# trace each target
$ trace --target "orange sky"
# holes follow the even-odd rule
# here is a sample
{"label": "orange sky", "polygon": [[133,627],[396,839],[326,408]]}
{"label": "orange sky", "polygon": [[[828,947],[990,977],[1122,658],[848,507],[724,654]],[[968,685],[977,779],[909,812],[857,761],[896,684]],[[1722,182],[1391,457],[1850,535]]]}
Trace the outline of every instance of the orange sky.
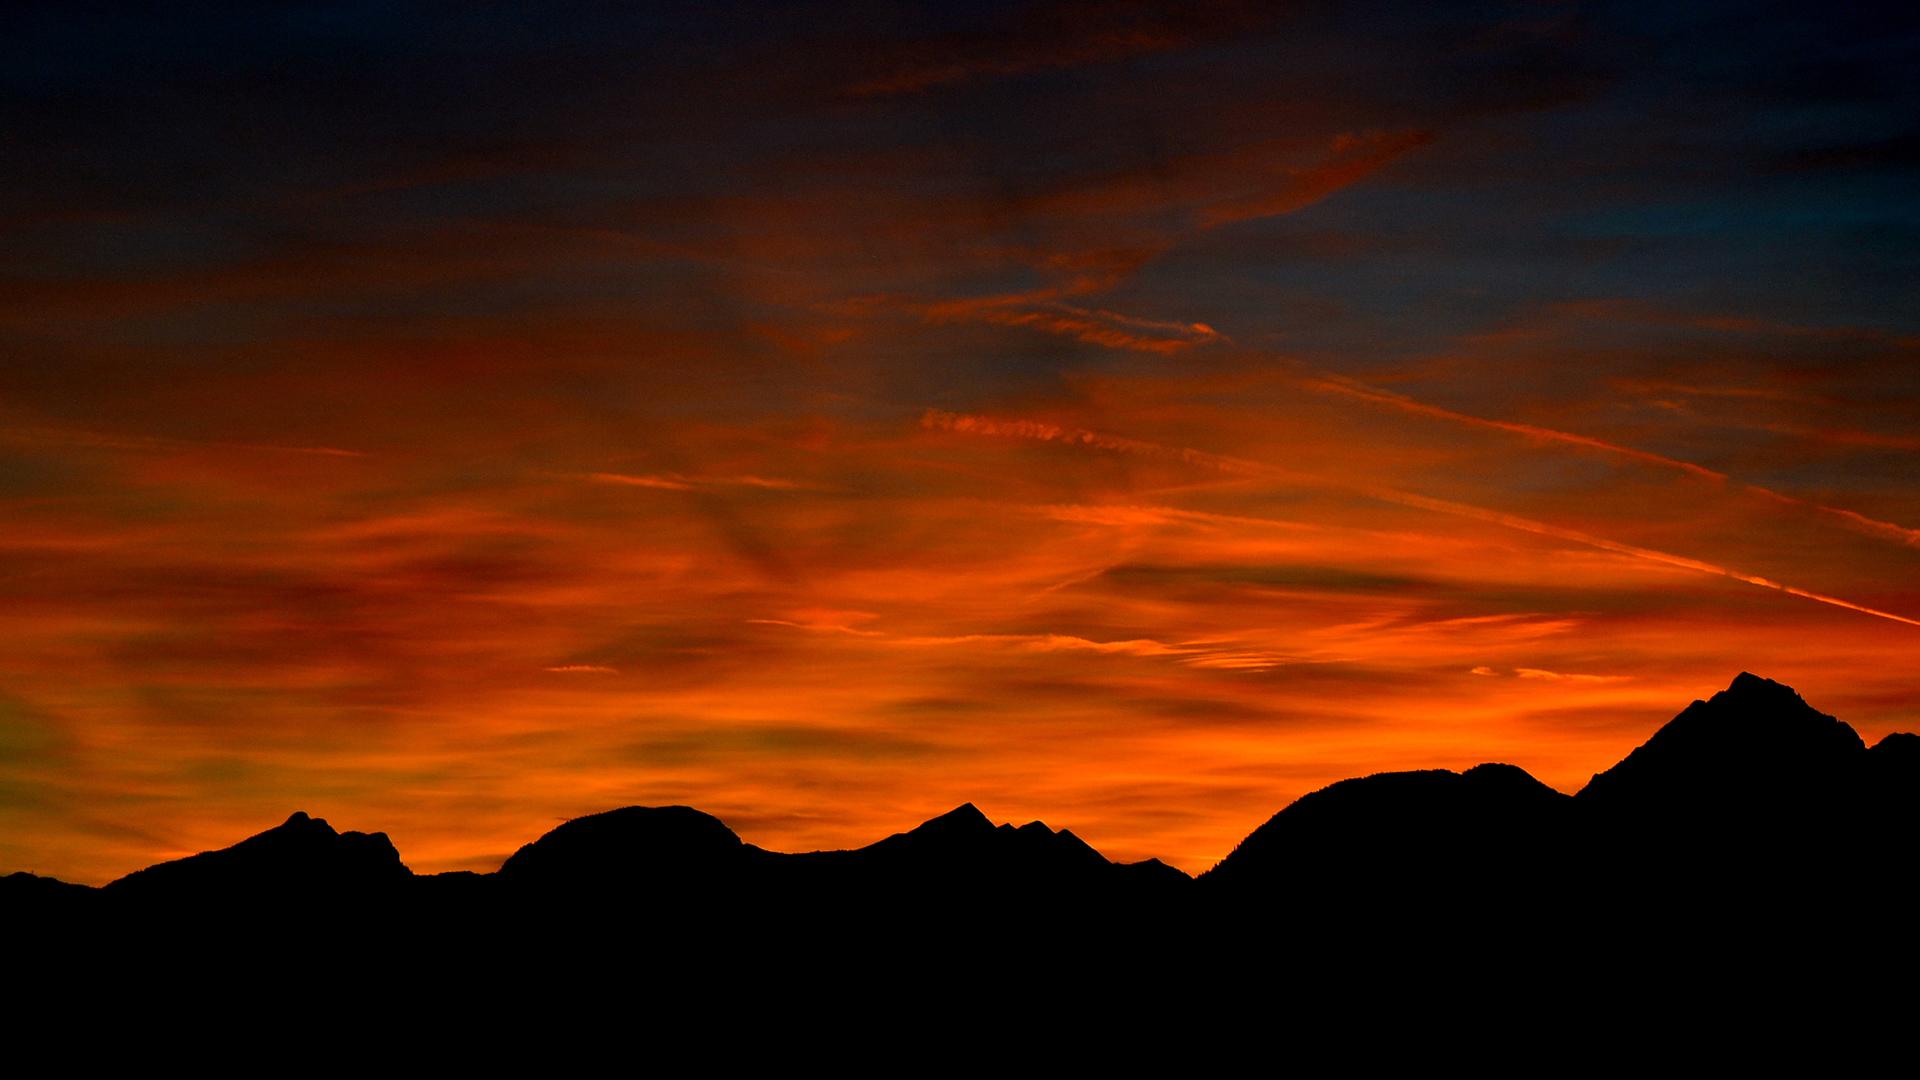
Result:
{"label": "orange sky", "polygon": [[[36,165],[18,190],[0,312],[0,866],[97,884],[154,861],[231,843],[302,808],[343,828],[388,831],[414,870],[486,869],[563,818],[629,804],[693,804],[779,851],[863,844],[971,800],[995,819],[1069,827],[1114,859],[1160,858],[1197,873],[1292,798],[1351,774],[1506,760],[1569,792],[1742,669],[1785,682],[1868,738],[1920,727],[1920,489],[1913,482],[1920,326],[1887,299],[1895,257],[1849,230],[1883,212],[1872,177],[1763,171],[1739,162],[1807,153],[1771,125],[1705,131],[1655,106],[1666,70],[1553,18],[1431,28],[1482,53],[1393,37],[1345,78],[1313,59],[1367,40],[1337,20],[1297,27],[1313,48],[1237,14],[1068,35],[1086,9],[1039,4],[1040,22],[920,32],[882,49],[847,27],[727,46],[763,60],[768,84],[687,96],[583,34],[577,82],[506,34],[468,45],[533,67],[525,98],[462,97],[451,61],[360,134],[325,85],[190,55],[219,105],[167,84],[116,111],[113,75],[71,57],[42,74]],[[193,105],[276,146],[204,141],[198,156],[130,134],[137,119],[194,144]],[[410,29],[383,26],[336,48],[411,57]],[[1868,93],[1834,132],[1898,111]],[[299,105],[317,126],[287,135],[267,120]],[[679,74],[712,75],[700,47],[676,53]],[[285,27],[262,39],[306,57]]]}

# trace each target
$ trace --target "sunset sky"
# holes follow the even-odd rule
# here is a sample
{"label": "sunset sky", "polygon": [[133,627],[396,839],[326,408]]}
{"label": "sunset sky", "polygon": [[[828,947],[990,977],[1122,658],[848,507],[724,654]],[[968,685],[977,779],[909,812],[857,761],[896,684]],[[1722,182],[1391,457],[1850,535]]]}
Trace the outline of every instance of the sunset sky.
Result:
{"label": "sunset sky", "polygon": [[1506,760],[1569,792],[1743,669],[1783,681],[1872,740],[1920,720],[1920,20],[1890,4],[1039,4],[267,5],[250,15],[162,6],[119,17],[49,4],[0,24],[0,866],[92,883],[261,831],[301,808],[343,829],[386,830],[414,870],[485,869],[564,818],[628,804],[689,804],[779,851],[863,844],[971,800],[996,820],[1067,826],[1110,856],[1204,870],[1292,798],[1351,774]]}

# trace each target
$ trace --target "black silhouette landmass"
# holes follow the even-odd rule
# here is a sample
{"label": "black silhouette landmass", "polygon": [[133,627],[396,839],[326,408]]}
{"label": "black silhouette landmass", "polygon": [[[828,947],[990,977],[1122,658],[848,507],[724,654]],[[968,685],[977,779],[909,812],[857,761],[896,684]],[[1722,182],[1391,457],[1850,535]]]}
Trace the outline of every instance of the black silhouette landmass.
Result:
{"label": "black silhouette landmass", "polygon": [[0,909],[24,957],[70,974],[141,960],[151,970],[300,975],[320,986],[364,985],[368,972],[410,957],[412,979],[456,996],[478,986],[567,984],[617,971],[666,995],[760,993],[756,1009],[783,1016],[828,1008],[824,995],[860,993],[867,1007],[909,1009],[1023,985],[1115,1008],[1146,994],[1158,1010],[1201,1008],[1244,980],[1381,1000],[1430,994],[1454,1010],[1497,988],[1510,1008],[1546,1007],[1526,990],[1554,980],[1548,964],[1575,965],[1587,1005],[1632,984],[1637,995],[1679,994],[1674,978],[1772,986],[1783,971],[1822,985],[1894,968],[1911,983],[1916,825],[1920,825],[1920,735],[1892,734],[1869,749],[1848,724],[1810,708],[1790,687],[1743,673],[1727,689],[1691,706],[1571,797],[1508,764],[1381,774],[1343,781],[1295,800],[1197,879],[1157,861],[1116,865],[1069,831],[995,824],[971,804],[857,850],[784,854],[747,844],[718,819],[689,807],[627,807],[568,821],[516,851],[495,873],[412,874],[384,834],[342,833],[304,813],[231,847],[149,867],[96,889],[18,873],[0,879]]}
{"label": "black silhouette landmass", "polygon": [[230,847],[152,866],[111,882],[105,892],[119,903],[244,902],[299,896],[327,902],[380,891],[399,885],[413,876],[385,833],[336,832],[327,822],[297,811],[283,824]]}
{"label": "black silhouette landmass", "polygon": [[1693,704],[1574,796],[1564,795],[1510,764],[1378,774],[1342,781],[1300,798],[1251,833],[1226,859],[1196,880],[1159,861],[1115,865],[1071,832],[1042,824],[995,825],[972,803],[860,849],[784,854],[746,844],[720,820],[689,807],[626,807],[566,822],[518,850],[493,874],[413,875],[384,833],[341,832],[304,813],[234,846],[148,867],[96,889],[23,873],[0,879],[0,904],[40,908],[99,900],[101,912],[165,906],[200,908],[271,902],[303,906],[387,902],[417,894],[449,899],[495,893],[523,903],[564,897],[568,903],[712,902],[751,890],[763,904],[784,900],[841,903],[858,894],[935,900],[1022,894],[1039,903],[1050,897],[1350,904],[1418,888],[1436,900],[1557,886],[1602,867],[1619,876],[1745,872],[1793,861],[1875,877],[1910,838],[1920,800],[1920,734],[1894,733],[1869,750],[1849,724],[1812,709],[1789,687],[1743,672],[1728,689]]}

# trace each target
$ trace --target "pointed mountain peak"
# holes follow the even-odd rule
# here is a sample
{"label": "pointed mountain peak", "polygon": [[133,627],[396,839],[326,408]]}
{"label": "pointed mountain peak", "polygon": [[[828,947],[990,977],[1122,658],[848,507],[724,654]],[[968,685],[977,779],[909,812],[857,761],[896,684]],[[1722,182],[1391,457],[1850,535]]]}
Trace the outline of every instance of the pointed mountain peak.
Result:
{"label": "pointed mountain peak", "polygon": [[1743,671],[1735,677],[1726,690],[1715,695],[1715,699],[1727,698],[1748,703],[1772,702],[1778,704],[1797,703],[1805,707],[1804,702],[1793,687]]}
{"label": "pointed mountain peak", "polygon": [[345,890],[385,888],[412,875],[385,833],[338,832],[327,822],[299,810],[282,823],[228,847],[150,866],[112,882],[105,888],[124,894],[179,897],[254,896],[284,894],[308,901]]}
{"label": "pointed mountain peak", "polygon": [[1697,700],[1622,761],[1596,776],[1579,795],[1585,799],[1661,802],[1683,797],[1689,800],[1755,796],[1767,790],[1796,789],[1854,766],[1866,746],[1851,726],[1809,706],[1792,687],[1742,671],[1727,688],[1705,701]]}
{"label": "pointed mountain peak", "polygon": [[1061,850],[1083,860],[1092,859],[1104,864],[1110,861],[1091,845],[1068,829],[1061,829],[1054,835]]}
{"label": "pointed mountain peak", "polygon": [[304,811],[294,811],[283,824],[268,832],[273,833],[305,833],[333,835],[338,834],[324,818],[314,818]]}
{"label": "pointed mountain peak", "polygon": [[925,835],[933,834],[952,835],[991,832],[994,827],[989,818],[970,801],[952,810],[929,820],[912,830],[910,834]]}

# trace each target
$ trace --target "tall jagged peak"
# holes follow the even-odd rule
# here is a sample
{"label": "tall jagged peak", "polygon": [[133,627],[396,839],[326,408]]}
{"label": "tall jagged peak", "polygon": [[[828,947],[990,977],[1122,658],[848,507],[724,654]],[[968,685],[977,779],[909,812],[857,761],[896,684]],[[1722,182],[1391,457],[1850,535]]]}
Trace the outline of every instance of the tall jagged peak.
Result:
{"label": "tall jagged peak", "polygon": [[1579,795],[1584,800],[1662,800],[1676,797],[1701,798],[1729,789],[1755,790],[1773,785],[1799,788],[1855,766],[1866,745],[1851,726],[1810,706],[1792,687],[1742,671],[1726,689],[1703,701],[1698,699],[1620,762],[1596,776]]}
{"label": "tall jagged peak", "polygon": [[909,835],[929,836],[934,835],[964,835],[991,832],[994,828],[990,819],[970,801],[954,809],[929,820],[912,830]]}
{"label": "tall jagged peak", "polygon": [[1797,704],[1802,707],[1810,708],[1794,688],[1782,683],[1756,675],[1742,670],[1733,680],[1725,690],[1714,695],[1715,701],[1724,698],[1746,704],[1772,703],[1782,706]]}

